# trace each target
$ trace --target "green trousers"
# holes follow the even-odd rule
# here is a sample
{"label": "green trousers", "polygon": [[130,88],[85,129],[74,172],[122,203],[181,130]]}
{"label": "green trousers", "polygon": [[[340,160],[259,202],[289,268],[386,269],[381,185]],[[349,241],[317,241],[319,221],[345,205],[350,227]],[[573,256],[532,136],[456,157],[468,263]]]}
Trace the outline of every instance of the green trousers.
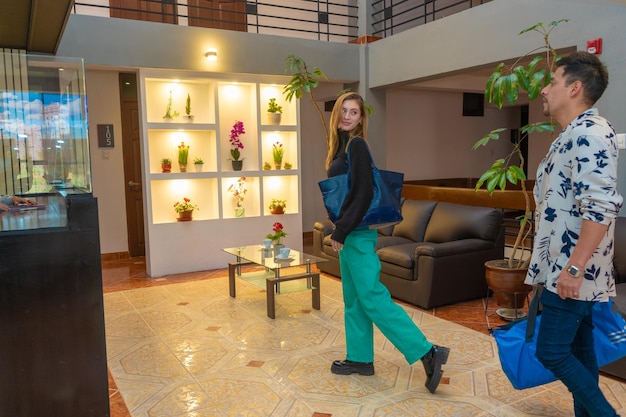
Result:
{"label": "green trousers", "polygon": [[378,235],[376,230],[355,230],[346,237],[343,248],[339,253],[344,303],[345,328],[347,351],[346,360],[360,362],[374,362],[374,334],[373,325],[375,324],[384,335],[405,357],[408,363],[412,364],[428,353],[432,345],[402,307],[393,301],[387,288],[380,281],[380,262],[375,250]]}

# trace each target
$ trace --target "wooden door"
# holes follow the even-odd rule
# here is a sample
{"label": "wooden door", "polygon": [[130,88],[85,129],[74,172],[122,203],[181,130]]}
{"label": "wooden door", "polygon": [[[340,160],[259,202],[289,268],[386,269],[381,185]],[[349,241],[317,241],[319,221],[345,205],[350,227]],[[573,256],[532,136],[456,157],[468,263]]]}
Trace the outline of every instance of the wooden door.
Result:
{"label": "wooden door", "polygon": [[176,0],[109,0],[111,17],[157,22],[177,24],[177,5]]}
{"label": "wooden door", "polygon": [[122,118],[122,135],[125,182],[126,215],[127,221],[129,255],[133,257],[145,255],[145,244],[142,185],[140,124],[137,94],[137,78],[135,73],[120,73],[119,77],[121,114]]}
{"label": "wooden door", "polygon": [[247,19],[245,11],[245,2],[232,0],[189,0],[188,4],[189,26],[207,27],[230,30],[247,31]]}

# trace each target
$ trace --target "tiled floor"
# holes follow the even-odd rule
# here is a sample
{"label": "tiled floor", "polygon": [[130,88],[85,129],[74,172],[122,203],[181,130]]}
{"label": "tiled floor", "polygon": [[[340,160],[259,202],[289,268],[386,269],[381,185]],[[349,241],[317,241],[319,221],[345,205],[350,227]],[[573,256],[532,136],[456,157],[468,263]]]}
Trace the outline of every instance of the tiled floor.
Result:
{"label": "tiled floor", "polygon": [[[521,392],[511,388],[500,370],[494,343],[488,334],[483,299],[425,311],[405,304],[407,310],[432,341],[453,347],[443,383],[434,397],[422,387],[424,375],[421,366],[408,366],[397,350],[377,332],[377,375],[371,378],[335,377],[327,371],[329,361],[341,357],[343,350],[343,310],[339,280],[331,277],[322,278],[322,311],[310,310],[310,296],[299,293],[280,295],[276,321],[266,318],[263,292],[244,283],[238,284],[237,300],[229,298],[225,269],[155,278],[147,277],[143,258],[103,262],[103,273],[109,366],[118,383],[110,376],[111,417],[148,416],[283,416],[287,417],[400,416],[485,416],[572,415],[569,395],[560,382]],[[603,388],[616,408],[622,409],[626,403],[626,384],[602,377]],[[505,323],[494,314],[489,318],[493,327]],[[495,302],[489,302],[490,314],[495,312]]]}

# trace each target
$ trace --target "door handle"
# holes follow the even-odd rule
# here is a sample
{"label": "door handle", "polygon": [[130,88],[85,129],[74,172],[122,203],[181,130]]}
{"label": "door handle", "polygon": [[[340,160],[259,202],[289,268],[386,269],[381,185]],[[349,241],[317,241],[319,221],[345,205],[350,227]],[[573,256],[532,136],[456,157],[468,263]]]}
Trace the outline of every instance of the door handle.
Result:
{"label": "door handle", "polygon": [[128,186],[130,187],[134,187],[139,186],[142,184],[138,182],[135,182],[131,180],[131,181],[128,182]]}

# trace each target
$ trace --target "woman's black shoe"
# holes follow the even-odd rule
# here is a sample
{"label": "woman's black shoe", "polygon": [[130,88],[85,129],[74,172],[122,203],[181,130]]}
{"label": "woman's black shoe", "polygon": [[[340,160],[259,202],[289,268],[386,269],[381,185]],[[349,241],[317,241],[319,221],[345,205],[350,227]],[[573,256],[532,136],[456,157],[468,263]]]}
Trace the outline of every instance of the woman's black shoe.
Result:
{"label": "woman's black shoe", "polygon": [[440,383],[443,373],[442,366],[447,362],[450,351],[450,348],[434,345],[433,346],[430,351],[423,357],[421,359],[427,376],[425,386],[431,393],[434,393]]}
{"label": "woman's black shoe", "polygon": [[334,361],[331,367],[331,371],[333,374],[344,375],[349,375],[353,373],[357,373],[364,376],[369,376],[374,375],[374,367],[373,363],[357,362],[346,360],[342,361]]}

